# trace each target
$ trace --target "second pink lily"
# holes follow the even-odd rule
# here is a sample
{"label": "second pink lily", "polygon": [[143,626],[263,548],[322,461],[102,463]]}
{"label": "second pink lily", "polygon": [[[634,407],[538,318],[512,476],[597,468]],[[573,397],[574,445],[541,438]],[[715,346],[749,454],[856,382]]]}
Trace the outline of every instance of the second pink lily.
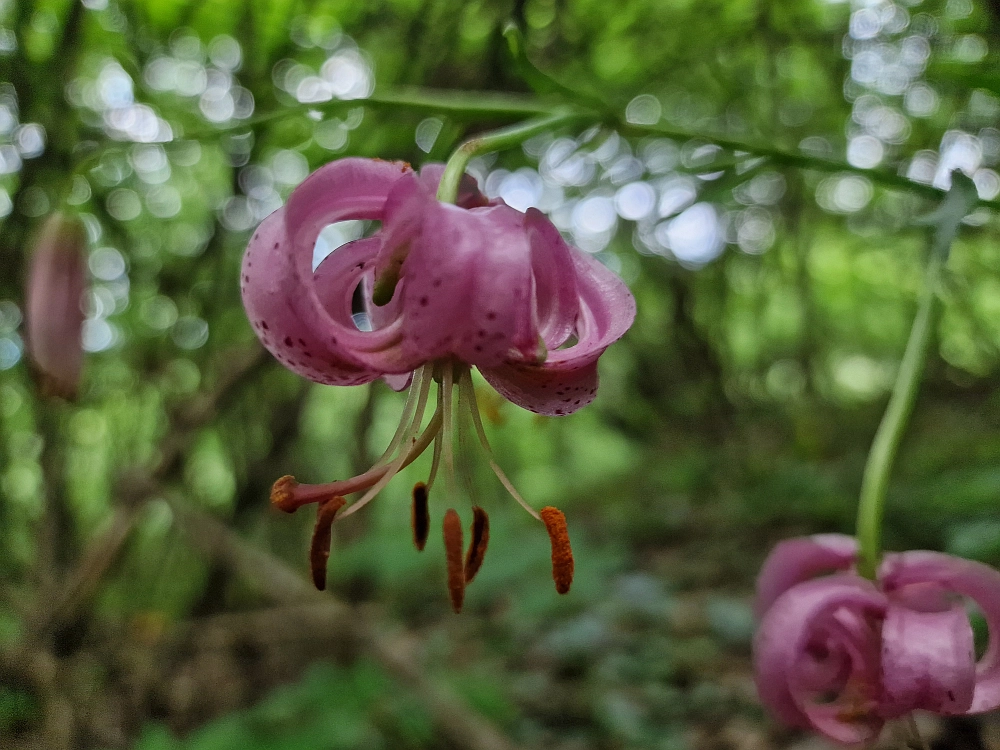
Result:
{"label": "second pink lily", "polygon": [[[886,555],[875,583],[853,572],[858,543],[850,536],[827,534],[784,541],[776,546],[762,568],[757,585],[757,614],[762,619],[754,644],[755,675],[760,698],[783,722],[821,732],[835,741],[853,744],[875,740],[885,721],[920,709],[950,715],[990,711],[1000,706],[1000,572],[983,564],[932,551],[912,551]],[[980,608],[989,626],[989,644],[977,662],[972,628],[961,598],[966,596]]]}

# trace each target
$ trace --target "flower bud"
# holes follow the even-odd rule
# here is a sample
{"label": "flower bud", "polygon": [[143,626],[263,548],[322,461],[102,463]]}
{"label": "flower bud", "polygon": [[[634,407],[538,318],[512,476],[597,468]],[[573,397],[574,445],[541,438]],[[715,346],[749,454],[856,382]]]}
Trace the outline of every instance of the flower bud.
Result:
{"label": "flower bud", "polygon": [[74,398],[79,386],[83,357],[81,331],[84,317],[80,301],[86,286],[86,230],[79,217],[56,212],[47,218],[35,240],[31,258],[26,291],[25,310],[27,349],[43,394]]}

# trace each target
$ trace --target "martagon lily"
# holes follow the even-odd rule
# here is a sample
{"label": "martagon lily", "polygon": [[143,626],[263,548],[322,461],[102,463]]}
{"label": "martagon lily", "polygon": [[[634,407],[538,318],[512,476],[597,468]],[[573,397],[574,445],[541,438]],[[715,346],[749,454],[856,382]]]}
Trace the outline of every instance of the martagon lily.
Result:
{"label": "martagon lily", "polygon": [[[886,721],[921,709],[947,715],[985,712],[1000,707],[1000,572],[983,564],[932,551],[912,551],[885,555],[875,583],[853,572],[858,547],[853,537],[831,534],[787,540],[777,545],[765,563],[758,578],[756,608],[760,623],[754,644],[755,677],[761,701],[784,723],[817,731],[838,742],[849,744],[874,741]],[[989,627],[989,641],[982,658],[976,660],[973,632],[962,597],[976,603]]]}
{"label": "martagon lily", "polygon": [[[544,215],[531,208],[524,214],[498,200],[488,201],[467,174],[461,183],[456,206],[438,201],[434,194],[444,168],[430,164],[417,173],[404,163],[348,157],[319,168],[291,193],[286,205],[264,220],[248,245],[242,268],[242,296],[251,325],[264,346],[285,366],[310,380],[331,385],[359,385],[383,378],[397,390],[410,385],[399,425],[383,456],[368,471],[349,479],[316,485],[301,484],[289,475],[276,481],[271,503],[289,513],[310,502],[320,505],[311,556],[314,582],[324,587],[332,522],[362,509],[403,468],[433,444],[433,458],[428,480],[414,487],[412,513],[415,546],[423,550],[429,527],[428,495],[441,461],[452,472],[452,429],[458,421],[469,418],[500,482],[531,515],[545,523],[552,543],[553,577],[561,594],[569,589],[574,567],[563,513],[554,508],[535,510],[524,501],[493,459],[478,409],[470,368],[475,367],[504,398],[541,415],[568,415],[593,400],[598,384],[597,359],[632,324],[635,302],[623,282],[596,259],[568,245]],[[448,510],[443,519],[451,601],[459,612],[466,587],[479,569],[488,540],[488,516],[479,506],[473,508],[472,541],[462,562],[462,528],[456,511]],[[382,222],[375,235],[341,246],[313,268],[314,245],[321,230],[333,222],[361,219]],[[353,301],[360,291],[372,330],[362,330],[355,324]],[[423,422],[434,383],[438,392],[432,416]],[[344,496],[362,492],[358,500],[345,508]]]}

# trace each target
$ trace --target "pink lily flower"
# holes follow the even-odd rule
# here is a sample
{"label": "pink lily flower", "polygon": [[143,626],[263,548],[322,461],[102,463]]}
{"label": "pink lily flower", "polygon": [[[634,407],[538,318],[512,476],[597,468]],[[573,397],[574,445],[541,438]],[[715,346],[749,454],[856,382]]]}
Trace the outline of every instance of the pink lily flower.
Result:
{"label": "pink lily flower", "polygon": [[[550,530],[554,562],[565,531],[528,506],[493,460],[479,414],[470,371],[474,365],[503,397],[529,410],[546,415],[570,414],[591,401],[598,390],[597,359],[632,324],[635,302],[622,280],[595,259],[565,243],[552,223],[534,208],[523,213],[482,195],[468,174],[460,187],[457,206],[438,202],[434,194],[444,168],[432,164],[417,173],[404,163],[348,158],[321,167],[292,192],[286,205],[264,220],[248,245],[242,268],[242,295],[249,320],[262,343],[284,366],[318,383],[352,386],[383,378],[397,389],[410,385],[399,428],[382,458],[369,471],[348,480],[307,486],[285,476],[275,484],[271,502],[289,513],[303,505],[364,491],[361,498],[338,514],[345,518],[373,498],[397,472],[434,444],[434,458],[428,482],[414,490],[414,541],[421,550],[426,539],[427,495],[443,454],[447,468],[452,466],[451,433],[455,420],[469,418],[497,476],[512,495]],[[341,246],[313,269],[313,249],[319,233],[327,224],[350,219],[378,220],[383,226],[374,236]],[[479,568],[489,524],[478,508],[464,574],[468,582]],[[461,527],[454,518],[445,525],[453,606],[461,607],[453,561],[461,559]],[[351,314],[356,290],[361,292],[372,330],[359,330]],[[320,588],[325,579],[325,563],[314,539],[314,579]],[[437,405],[427,425],[422,425],[431,387],[437,383]],[[326,513],[316,531],[323,547],[334,512]],[[457,416],[452,405],[452,390],[458,391]]]}
{"label": "pink lily flower", "polygon": [[48,217],[38,234],[30,261],[25,304],[27,351],[38,375],[42,394],[73,398],[78,390],[83,362],[81,331],[84,319],[81,299],[86,287],[86,229],[78,217],[57,212]]}
{"label": "pink lily flower", "polygon": [[[757,612],[761,622],[753,645],[756,685],[762,702],[784,723],[817,731],[842,744],[869,742],[877,738],[885,722],[919,709],[952,716],[994,710],[1000,703],[1000,572],[983,564],[931,551],[912,551],[886,555],[874,583],[852,571],[858,547],[853,537],[831,534],[788,540],[777,545],[763,565],[757,584]],[[971,624],[960,597],[971,599],[985,616],[990,631],[988,647],[977,663]]]}

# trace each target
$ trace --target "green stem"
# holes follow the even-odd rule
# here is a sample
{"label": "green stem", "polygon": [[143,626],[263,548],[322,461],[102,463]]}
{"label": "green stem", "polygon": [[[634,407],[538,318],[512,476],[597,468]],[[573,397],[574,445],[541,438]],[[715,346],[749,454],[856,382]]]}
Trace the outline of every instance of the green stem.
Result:
{"label": "green stem", "polygon": [[[206,137],[223,132],[257,127],[292,115],[310,112],[337,112],[362,107],[393,112],[402,110],[428,115],[443,115],[459,120],[514,120],[530,118],[564,117],[573,114],[572,118],[590,124],[601,123],[617,130],[624,135],[638,137],[649,136],[685,140],[698,139],[751,157],[764,157],[775,165],[831,173],[851,173],[864,177],[879,185],[939,200],[945,191],[930,185],[915,182],[891,169],[871,169],[856,167],[845,161],[807,155],[794,150],[787,150],[753,140],[730,138],[701,131],[692,131],[661,124],[645,125],[630,123],[620,116],[616,117],[587,108],[554,102],[550,99],[495,92],[471,92],[403,87],[392,90],[381,90],[366,99],[342,100],[296,105],[227,125],[196,128],[186,132],[186,137]],[[1000,210],[1000,199],[978,200],[977,205]],[[711,164],[704,167],[707,172],[717,165]]]}
{"label": "green stem", "polygon": [[519,145],[529,138],[580,120],[586,116],[575,110],[563,109],[548,115],[482,134],[469,139],[460,145],[448,160],[437,191],[438,201],[452,203],[456,201],[460,181],[470,160],[475,156]]}
{"label": "green stem", "polygon": [[944,253],[932,252],[929,258],[918,308],[889,402],[872,444],[862,480],[856,527],[859,549],[858,571],[861,575],[874,580],[881,555],[881,532],[885,501],[892,465],[913,406],[933,332],[937,307],[937,287],[945,260]]}
{"label": "green stem", "polygon": [[[694,132],[658,124],[650,125],[637,125],[622,121],[610,125],[626,136],[656,136],[679,140],[697,139],[732,151],[743,152],[750,157],[764,157],[774,164],[793,168],[831,173],[851,173],[864,177],[881,186],[899,189],[931,199],[940,199],[946,191],[931,185],[916,182],[891,169],[876,169],[856,167],[845,161],[803,154],[795,151],[787,150],[748,140],[733,139],[702,132]],[[978,200],[978,205],[1000,209],[1000,199],[986,200]],[[715,164],[709,164],[699,170],[704,172],[711,171]]]}

